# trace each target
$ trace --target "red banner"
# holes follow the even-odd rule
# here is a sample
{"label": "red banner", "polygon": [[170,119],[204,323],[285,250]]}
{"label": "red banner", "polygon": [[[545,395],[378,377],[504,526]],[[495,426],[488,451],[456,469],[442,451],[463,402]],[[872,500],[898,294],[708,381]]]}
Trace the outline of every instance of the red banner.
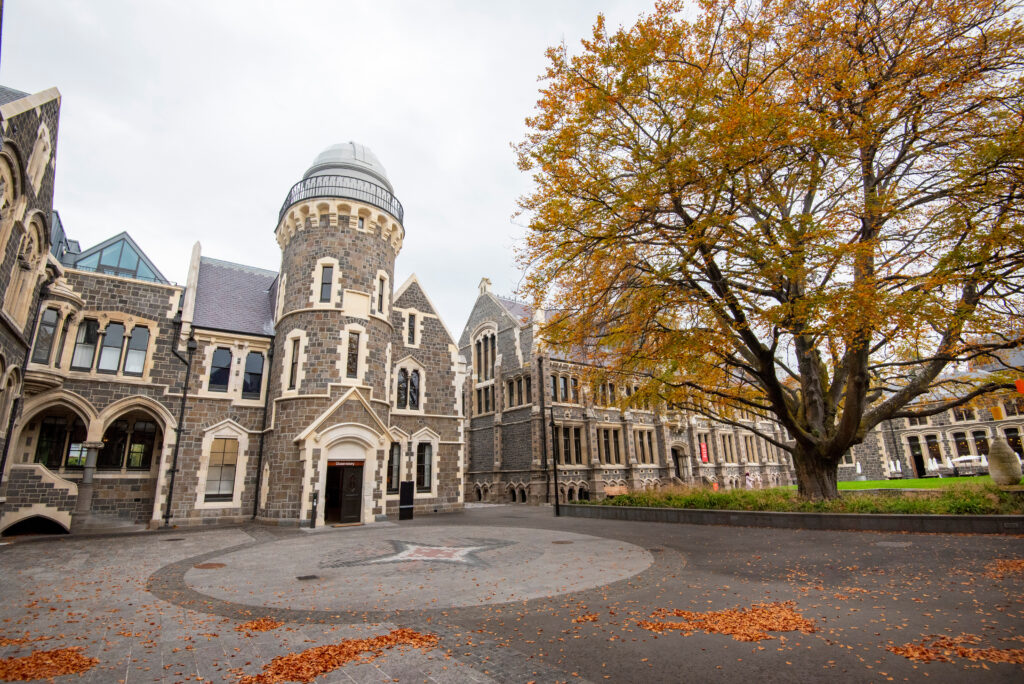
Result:
{"label": "red banner", "polygon": [[707,444],[701,441],[700,445],[701,459],[703,463],[708,463],[708,451]]}

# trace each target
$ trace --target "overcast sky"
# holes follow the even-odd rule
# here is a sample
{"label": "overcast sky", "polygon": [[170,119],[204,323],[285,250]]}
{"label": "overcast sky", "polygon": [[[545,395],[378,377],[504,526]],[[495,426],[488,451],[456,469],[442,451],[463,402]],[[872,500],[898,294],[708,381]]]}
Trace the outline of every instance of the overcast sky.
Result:
{"label": "overcast sky", "polygon": [[517,197],[529,188],[529,179],[517,169],[511,145],[524,137],[524,121],[536,102],[545,48],[564,41],[575,49],[603,11],[610,25],[631,24],[654,0],[475,2],[229,2],[224,1],[8,0],[4,4],[0,84],[33,93],[55,85],[63,95],[57,150],[56,205],[69,236],[85,248],[126,229],[169,280],[184,283],[192,244],[198,239],[206,256],[277,270],[281,255],[272,234],[283,198],[324,147],[351,139],[369,146],[382,162],[405,209],[406,241],[397,262],[396,285],[415,272],[456,337],[463,328],[482,276],[490,277],[498,294],[512,294],[520,282],[513,251],[524,230],[512,217]]}

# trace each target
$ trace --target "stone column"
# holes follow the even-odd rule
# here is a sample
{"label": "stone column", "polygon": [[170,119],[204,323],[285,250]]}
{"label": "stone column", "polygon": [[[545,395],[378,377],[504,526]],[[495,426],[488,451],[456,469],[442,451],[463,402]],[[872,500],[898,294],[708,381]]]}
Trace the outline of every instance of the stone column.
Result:
{"label": "stone column", "polygon": [[87,520],[90,514],[93,500],[93,482],[99,450],[104,446],[103,442],[86,442],[82,445],[86,450],[86,459],[83,470],[83,476],[78,487],[78,496],[71,527],[79,527]]}

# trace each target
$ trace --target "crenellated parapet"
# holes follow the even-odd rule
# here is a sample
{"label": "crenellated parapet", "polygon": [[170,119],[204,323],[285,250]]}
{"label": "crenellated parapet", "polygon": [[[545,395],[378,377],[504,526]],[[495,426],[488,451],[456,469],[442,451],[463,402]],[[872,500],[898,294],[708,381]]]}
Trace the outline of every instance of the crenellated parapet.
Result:
{"label": "crenellated parapet", "polygon": [[375,234],[390,245],[396,256],[400,251],[404,238],[404,226],[391,215],[369,204],[359,202],[330,200],[320,197],[297,202],[287,207],[280,220],[275,232],[279,246],[284,249],[295,234],[310,227],[319,227],[325,218],[329,228],[341,228],[369,234]]}

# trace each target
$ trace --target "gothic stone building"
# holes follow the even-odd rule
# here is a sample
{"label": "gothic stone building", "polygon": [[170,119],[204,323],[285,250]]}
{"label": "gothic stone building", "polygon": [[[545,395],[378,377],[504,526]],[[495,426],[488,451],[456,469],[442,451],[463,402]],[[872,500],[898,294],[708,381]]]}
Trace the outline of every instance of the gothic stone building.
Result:
{"label": "gothic stone building", "polygon": [[[633,383],[612,381],[594,390],[585,384],[586,364],[542,346],[538,338],[536,314],[523,303],[494,295],[486,278],[481,281],[478,297],[459,341],[461,356],[471,363],[465,390],[468,458],[465,487],[467,500],[536,503],[552,501],[556,490],[552,462],[557,463],[558,495],[561,501],[600,498],[630,489],[654,488],[673,483],[718,483],[723,487],[743,487],[748,472],[758,487],[793,483],[793,471],[788,455],[751,431],[677,413],[629,403]],[[756,426],[782,439],[780,429],[770,422]]]}
{"label": "gothic stone building", "polygon": [[67,238],[56,214],[39,245],[50,249],[55,280],[39,305],[38,324],[21,335],[35,340],[24,374],[24,400],[10,433],[11,447],[0,492],[5,497],[0,530],[43,516],[65,528],[109,527],[118,523],[192,525],[253,519],[272,524],[368,523],[398,516],[400,482],[409,483],[416,512],[452,511],[463,505],[462,369],[454,340],[414,275],[396,289],[393,269],[405,234],[403,210],[382,165],[368,148],[351,142],[326,149],[287,195],[274,233],[282,253],[279,273],[202,256],[197,242],[184,287],[169,283],[124,232],[86,250]]}

